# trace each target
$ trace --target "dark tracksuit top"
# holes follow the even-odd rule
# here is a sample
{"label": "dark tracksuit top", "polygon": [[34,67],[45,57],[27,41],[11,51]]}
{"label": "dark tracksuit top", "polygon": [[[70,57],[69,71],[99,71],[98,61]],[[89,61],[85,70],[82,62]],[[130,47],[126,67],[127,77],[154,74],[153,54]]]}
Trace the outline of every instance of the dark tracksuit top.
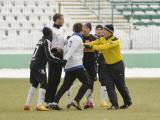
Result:
{"label": "dark tracksuit top", "polygon": [[[96,53],[92,50],[86,48],[84,49],[83,64],[87,71],[90,77],[90,81],[88,81],[92,84],[91,87],[92,85],[91,89],[93,89],[93,86],[94,82],[97,78],[96,74],[97,74],[96,58]],[[89,36],[83,36],[83,43],[86,43],[91,42],[97,39],[96,38],[96,37],[91,34],[87,35]]]}
{"label": "dark tracksuit top", "polygon": [[[96,61],[96,59],[95,52],[89,49],[85,48],[84,51],[83,63],[85,64],[90,63],[95,63]],[[86,43],[91,42],[97,39],[96,38],[96,37],[91,34],[87,35],[89,36],[83,36],[83,43]]]}

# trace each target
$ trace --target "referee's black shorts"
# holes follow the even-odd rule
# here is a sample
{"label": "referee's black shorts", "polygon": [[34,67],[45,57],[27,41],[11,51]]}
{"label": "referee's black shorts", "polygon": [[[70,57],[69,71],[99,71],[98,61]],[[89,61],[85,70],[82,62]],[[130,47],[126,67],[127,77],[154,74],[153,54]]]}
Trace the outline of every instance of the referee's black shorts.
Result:
{"label": "referee's black shorts", "polygon": [[44,68],[40,68],[32,67],[34,68],[30,68],[30,82],[32,85],[32,86],[37,88],[40,83],[40,87],[46,89],[47,85],[47,80],[46,69]]}

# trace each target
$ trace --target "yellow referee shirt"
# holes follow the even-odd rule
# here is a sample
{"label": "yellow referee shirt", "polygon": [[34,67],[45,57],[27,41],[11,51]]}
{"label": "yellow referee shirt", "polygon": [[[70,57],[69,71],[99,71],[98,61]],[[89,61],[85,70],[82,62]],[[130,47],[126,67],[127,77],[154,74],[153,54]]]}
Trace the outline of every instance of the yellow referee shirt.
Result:
{"label": "yellow referee shirt", "polygon": [[106,64],[114,64],[122,60],[122,55],[120,49],[120,40],[113,36],[112,36],[107,39],[103,37],[100,38],[92,42],[86,43],[84,44],[87,45],[92,46],[92,48],[94,51],[98,51],[102,53],[105,59]]}

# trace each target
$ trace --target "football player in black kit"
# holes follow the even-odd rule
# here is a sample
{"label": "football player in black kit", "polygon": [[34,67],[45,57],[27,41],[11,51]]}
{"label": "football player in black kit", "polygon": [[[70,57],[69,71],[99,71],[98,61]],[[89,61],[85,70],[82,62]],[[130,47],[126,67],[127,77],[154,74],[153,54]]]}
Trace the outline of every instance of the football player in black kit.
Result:
{"label": "football player in black kit", "polygon": [[49,61],[53,61],[58,63],[65,64],[65,60],[60,59],[54,56],[57,53],[52,53],[50,49],[50,46],[52,38],[52,32],[50,28],[44,27],[43,30],[43,35],[42,39],[39,40],[37,45],[32,56],[30,67],[30,80],[31,86],[29,90],[26,102],[24,108],[24,110],[30,110],[30,105],[34,95],[35,91],[39,84],[40,84],[39,92],[38,101],[36,109],[38,111],[48,111],[48,110],[42,103],[44,102],[46,90],[47,84],[46,67],[47,62]]}
{"label": "football player in black kit", "polygon": [[[89,75],[90,79],[89,83],[91,84],[91,88],[87,90],[89,91],[86,92],[86,95],[87,99],[84,107],[85,109],[89,108],[93,108],[94,106],[93,101],[93,97],[91,93],[93,92],[94,82],[95,81],[97,80],[97,74],[96,76],[97,72],[96,57],[96,53],[94,52],[90,49],[85,48],[84,50],[83,63],[83,64]],[[96,37],[94,35],[90,34],[91,30],[92,30],[92,26],[91,23],[88,23],[84,24],[83,38],[83,42],[85,43],[90,42],[96,40]]]}

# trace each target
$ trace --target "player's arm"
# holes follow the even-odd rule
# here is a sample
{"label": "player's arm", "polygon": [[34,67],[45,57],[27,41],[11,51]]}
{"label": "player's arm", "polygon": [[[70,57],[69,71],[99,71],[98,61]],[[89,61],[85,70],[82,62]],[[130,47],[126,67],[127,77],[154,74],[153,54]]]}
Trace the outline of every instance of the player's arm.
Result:
{"label": "player's arm", "polygon": [[[65,60],[71,59],[70,58],[72,55],[76,50],[77,49],[79,49],[80,43],[81,45],[80,40],[72,40],[72,43],[70,44],[71,43],[67,43],[71,45],[69,45],[70,47],[70,49],[69,50],[64,57]],[[74,39],[73,37],[72,39]]]}
{"label": "player's arm", "polygon": [[84,43],[84,46],[88,46],[99,45],[100,43],[98,38],[97,40],[90,42]]}
{"label": "player's arm", "polygon": [[46,56],[48,60],[56,62],[60,62],[60,59],[56,57],[52,54],[50,46],[51,42],[50,41],[46,39],[44,42],[44,47]]}
{"label": "player's arm", "polygon": [[110,49],[115,47],[119,45],[119,43],[120,45],[119,40],[115,40],[117,41],[112,41],[108,43],[100,45],[95,45],[91,48],[95,51],[100,51]]}

